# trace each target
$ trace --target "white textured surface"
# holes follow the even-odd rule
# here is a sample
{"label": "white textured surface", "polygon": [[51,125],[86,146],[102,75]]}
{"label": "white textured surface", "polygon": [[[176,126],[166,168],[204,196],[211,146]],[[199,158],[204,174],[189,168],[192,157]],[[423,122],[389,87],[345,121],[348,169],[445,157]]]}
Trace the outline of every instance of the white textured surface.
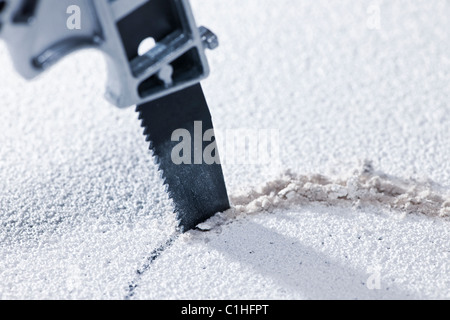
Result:
{"label": "white textured surface", "polygon": [[[269,181],[287,168],[298,174],[314,172],[330,175],[346,172],[361,160],[371,159],[376,169],[402,179],[433,180],[436,191],[445,196],[450,187],[450,32],[450,2],[434,0],[397,0],[381,2],[381,30],[371,31],[366,26],[371,1],[247,0],[210,1],[192,0],[198,22],[208,26],[220,36],[222,47],[209,55],[213,72],[204,85],[217,128],[275,128],[281,131],[282,167],[278,168],[251,166],[228,166],[224,168],[229,191],[233,195],[251,186]],[[133,109],[121,111],[109,106],[102,97],[106,75],[102,55],[93,51],[81,52],[66,59],[37,81],[27,83],[16,76],[2,42],[0,48],[0,235],[0,298],[124,298],[128,292],[128,286],[151,252],[168,238],[173,231],[172,210],[148,151]],[[238,218],[207,233],[192,232],[175,241],[140,278],[133,298],[450,298],[450,228],[448,220],[391,212],[380,206],[353,208],[306,203]],[[368,290],[365,284],[373,267],[380,267],[381,290]]]}

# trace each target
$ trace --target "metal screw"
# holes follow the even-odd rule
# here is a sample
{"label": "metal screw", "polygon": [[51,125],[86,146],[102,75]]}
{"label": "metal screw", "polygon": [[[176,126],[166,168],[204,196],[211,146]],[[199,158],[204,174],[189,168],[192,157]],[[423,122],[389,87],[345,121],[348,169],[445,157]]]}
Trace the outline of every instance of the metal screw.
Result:
{"label": "metal screw", "polygon": [[203,42],[206,48],[212,50],[216,49],[219,45],[219,41],[218,38],[213,32],[206,28],[202,26],[199,29],[200,35]]}

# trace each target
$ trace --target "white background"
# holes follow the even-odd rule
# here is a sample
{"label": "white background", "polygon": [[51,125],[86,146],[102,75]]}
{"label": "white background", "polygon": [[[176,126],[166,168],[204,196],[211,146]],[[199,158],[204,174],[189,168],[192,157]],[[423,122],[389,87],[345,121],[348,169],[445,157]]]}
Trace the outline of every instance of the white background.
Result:
{"label": "white background", "polygon": [[[272,179],[286,168],[303,175],[312,172],[333,175],[355,168],[361,160],[371,160],[377,170],[402,178],[431,179],[444,194],[450,189],[450,31],[450,2],[443,0],[343,1],[311,0],[234,0],[220,1],[192,0],[198,24],[206,25],[219,35],[222,44],[218,50],[209,53],[212,72],[204,87],[217,129],[280,129],[282,166],[225,166],[224,170],[230,195]],[[107,75],[103,56],[97,51],[84,51],[71,56],[36,81],[25,82],[14,71],[4,43],[0,43],[0,298],[124,298],[128,293],[128,286],[151,252],[173,234],[172,204],[165,193],[133,109],[117,110],[102,98]],[[290,298],[450,298],[449,246],[450,228],[447,220],[416,215],[405,215],[375,207],[358,209],[311,204],[242,217],[208,233],[192,232],[180,238],[156,260],[139,280],[133,298]],[[380,268],[381,290],[369,290],[366,285],[373,267]],[[380,30],[371,30],[367,25],[374,3],[380,8]]]}

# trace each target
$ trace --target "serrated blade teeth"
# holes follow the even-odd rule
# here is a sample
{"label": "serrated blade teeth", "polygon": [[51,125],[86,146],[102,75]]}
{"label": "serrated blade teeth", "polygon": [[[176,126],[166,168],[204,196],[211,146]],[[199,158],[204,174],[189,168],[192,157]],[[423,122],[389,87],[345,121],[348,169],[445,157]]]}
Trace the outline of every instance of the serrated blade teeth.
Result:
{"label": "serrated blade teeth", "polygon": [[160,99],[137,107],[147,141],[150,142],[150,148],[153,153],[155,161],[159,167],[165,188],[173,202],[182,231],[187,231],[218,213],[229,209],[230,207],[221,166],[217,164],[209,165],[205,163],[199,164],[175,164],[172,158],[172,150],[180,141],[171,141],[172,134],[175,130],[182,129],[187,130],[193,138],[196,132],[194,123],[201,123],[203,131],[201,135],[206,131],[213,128],[210,113],[200,85],[196,85]]}

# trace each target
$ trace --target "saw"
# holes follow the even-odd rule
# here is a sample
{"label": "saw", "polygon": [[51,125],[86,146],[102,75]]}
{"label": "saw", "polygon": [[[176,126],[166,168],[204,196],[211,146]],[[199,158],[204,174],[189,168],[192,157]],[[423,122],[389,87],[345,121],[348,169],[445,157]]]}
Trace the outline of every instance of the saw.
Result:
{"label": "saw", "polygon": [[169,195],[173,201],[179,222],[180,231],[185,232],[219,212],[225,211],[230,207],[220,161],[210,162],[200,161],[196,155],[207,147],[205,142],[195,145],[188,161],[173,161],[174,149],[179,141],[173,140],[174,132],[181,129],[193,136],[200,133],[196,123],[200,123],[201,135],[211,131],[213,127],[211,116],[200,82],[208,76],[209,70],[205,50],[218,48],[218,37],[207,28],[197,26],[188,0],[0,0],[0,38],[5,40],[17,71],[26,79],[32,79],[48,69],[62,58],[75,51],[86,48],[95,48],[105,53],[108,69],[108,80],[105,97],[112,104],[120,108],[136,106],[146,137],[164,179]]}

